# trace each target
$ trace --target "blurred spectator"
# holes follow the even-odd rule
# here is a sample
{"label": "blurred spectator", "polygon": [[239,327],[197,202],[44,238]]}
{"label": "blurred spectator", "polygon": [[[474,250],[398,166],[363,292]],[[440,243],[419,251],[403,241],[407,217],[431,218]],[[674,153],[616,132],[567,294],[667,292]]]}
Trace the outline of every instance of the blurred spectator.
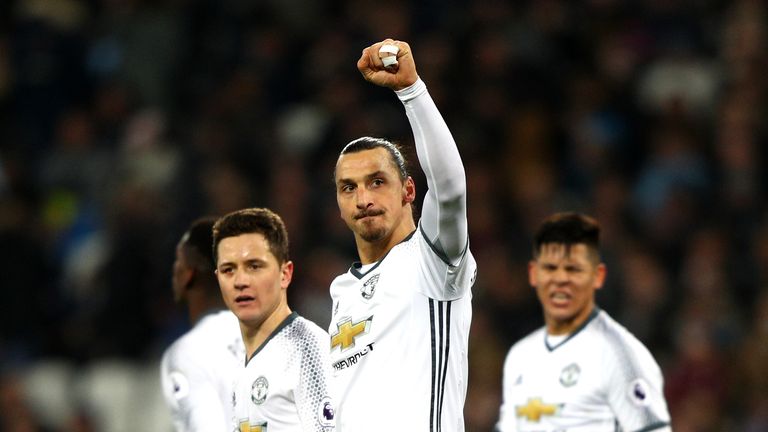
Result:
{"label": "blurred spectator", "polygon": [[744,339],[740,348],[735,355],[738,360],[735,370],[738,378],[735,387],[732,391],[733,402],[729,406],[738,410],[739,414],[745,419],[744,430],[748,432],[754,432],[762,430],[768,430],[768,292],[764,288],[753,309],[750,330]]}
{"label": "blurred spectator", "polygon": [[14,374],[9,373],[0,376],[0,430],[10,432],[47,432],[51,429],[44,428],[40,423],[31,409],[25,393],[25,388],[19,376]]}

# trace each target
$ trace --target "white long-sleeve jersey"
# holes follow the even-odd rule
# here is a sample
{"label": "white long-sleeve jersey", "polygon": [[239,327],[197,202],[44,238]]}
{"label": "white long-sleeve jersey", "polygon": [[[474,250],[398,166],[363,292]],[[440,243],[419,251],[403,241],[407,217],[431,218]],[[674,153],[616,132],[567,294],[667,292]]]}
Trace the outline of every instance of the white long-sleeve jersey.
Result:
{"label": "white long-sleeve jersey", "polygon": [[231,399],[234,406],[234,415],[231,430],[243,432],[333,432],[335,425],[335,411],[329,386],[330,374],[328,352],[328,334],[315,324],[294,312],[288,316],[240,369]]}
{"label": "white long-sleeve jersey", "polygon": [[404,106],[413,130],[417,154],[428,183],[418,228],[378,262],[363,269],[357,263],[331,283],[333,305],[332,318],[329,326],[334,387],[337,404],[337,430],[344,432],[407,430],[412,431],[464,431],[463,409],[468,379],[467,356],[471,314],[471,287],[475,279],[476,263],[468,248],[465,173],[455,142],[422,81],[418,80],[414,85],[397,93]]}
{"label": "white long-sleeve jersey", "polygon": [[236,372],[242,365],[242,361],[245,351],[237,317],[229,311],[221,311],[202,317],[192,329],[172,344],[164,353],[161,363],[161,381],[164,398],[171,412],[171,416],[176,432],[218,432],[227,430],[232,414],[231,393]]}
{"label": "white long-sleeve jersey", "polygon": [[511,348],[505,361],[503,376],[503,398],[497,430],[501,432],[553,432],[669,431],[670,418],[663,394],[663,378],[659,367],[645,346],[606,313],[596,309],[584,325],[558,344],[551,347],[546,341],[546,331],[542,328],[525,337]]}

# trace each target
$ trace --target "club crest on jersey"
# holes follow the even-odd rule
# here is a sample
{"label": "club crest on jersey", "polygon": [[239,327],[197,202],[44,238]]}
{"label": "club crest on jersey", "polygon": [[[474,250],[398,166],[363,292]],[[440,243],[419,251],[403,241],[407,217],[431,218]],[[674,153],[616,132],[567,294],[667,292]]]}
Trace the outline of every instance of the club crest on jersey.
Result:
{"label": "club crest on jersey", "polygon": [[580,367],[576,363],[572,363],[564,368],[561,372],[559,379],[560,383],[565,387],[571,387],[577,383],[580,376]]}
{"label": "club crest on jersey", "polygon": [[628,390],[628,395],[630,399],[635,405],[640,406],[646,406],[650,403],[649,396],[649,386],[643,378],[638,378],[630,383]]}
{"label": "club crest on jersey", "polygon": [[381,274],[377,273],[369,278],[363,285],[360,290],[363,298],[369,301],[373,296],[375,292],[376,285],[379,279],[380,275]]}
{"label": "club crest on jersey", "polygon": [[251,399],[254,404],[259,405],[263,404],[267,398],[269,386],[268,380],[264,376],[260,376],[252,383]]}
{"label": "club crest on jersey", "polygon": [[325,428],[330,428],[334,426],[334,420],[335,410],[333,406],[329,397],[324,397],[319,406],[319,412],[317,416],[318,422]]}
{"label": "club crest on jersey", "polygon": [[373,317],[372,316],[357,322],[353,323],[351,317],[343,317],[337,324],[337,332],[331,336],[331,350],[338,346],[344,351],[355,346],[355,339],[359,336],[369,332]]}

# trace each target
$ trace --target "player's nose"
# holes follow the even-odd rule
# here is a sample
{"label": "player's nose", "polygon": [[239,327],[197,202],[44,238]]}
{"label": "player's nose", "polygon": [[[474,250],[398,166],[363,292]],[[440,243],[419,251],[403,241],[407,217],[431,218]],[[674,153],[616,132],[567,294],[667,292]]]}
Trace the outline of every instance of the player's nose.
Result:
{"label": "player's nose", "polygon": [[238,270],[235,271],[233,280],[235,289],[241,290],[248,287],[248,279],[244,271]]}
{"label": "player's nose", "polygon": [[356,188],[356,205],[358,209],[364,209],[372,205],[371,195],[369,191],[365,188]]}
{"label": "player's nose", "polygon": [[556,283],[567,283],[570,279],[568,272],[563,268],[558,267],[553,273],[552,275],[553,279]]}

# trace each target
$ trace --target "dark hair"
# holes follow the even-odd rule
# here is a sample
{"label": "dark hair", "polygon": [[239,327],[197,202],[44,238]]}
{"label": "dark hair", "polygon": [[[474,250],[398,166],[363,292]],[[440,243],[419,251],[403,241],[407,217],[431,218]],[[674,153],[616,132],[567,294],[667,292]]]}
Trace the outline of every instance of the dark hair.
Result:
{"label": "dark hair", "polygon": [[551,215],[542,222],[535,234],[533,244],[533,257],[537,258],[541,251],[542,246],[548,244],[559,244],[564,245],[568,248],[577,244],[585,244],[589,250],[593,252],[599,262],[599,240],[600,228],[598,222],[593,218],[586,215],[573,212],[563,212]]}
{"label": "dark hair", "polygon": [[213,259],[218,260],[218,245],[225,238],[254,233],[262,234],[267,241],[271,252],[281,265],[289,260],[289,243],[288,234],[283,221],[279,215],[266,208],[249,208],[232,212],[218,219],[213,227]]}
{"label": "dark hair", "polygon": [[212,271],[215,267],[215,262],[211,245],[213,242],[213,228],[216,218],[212,217],[204,217],[193,221],[189,228],[185,233],[181,241],[182,246],[188,260],[197,268],[212,275]]}
{"label": "dark hair", "polygon": [[[379,148],[383,148],[389,153],[391,161],[398,172],[401,181],[405,181],[408,176],[407,163],[401,151],[400,146],[385,139],[381,138],[366,137],[362,137],[349,142],[340,152],[339,156],[352,153]],[[335,171],[334,176],[335,179]]]}

